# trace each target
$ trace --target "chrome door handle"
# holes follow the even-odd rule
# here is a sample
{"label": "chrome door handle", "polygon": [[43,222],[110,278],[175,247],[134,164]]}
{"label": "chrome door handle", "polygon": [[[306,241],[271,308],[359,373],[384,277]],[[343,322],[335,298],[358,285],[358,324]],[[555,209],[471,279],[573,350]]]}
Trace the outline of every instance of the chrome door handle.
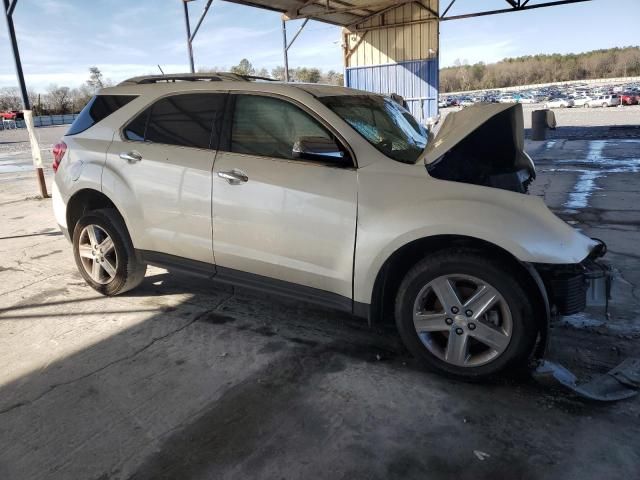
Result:
{"label": "chrome door handle", "polygon": [[234,185],[238,185],[242,183],[246,183],[248,180],[248,176],[244,173],[238,170],[234,169],[229,171],[219,171],[217,174],[219,177],[225,179],[229,184]]}
{"label": "chrome door handle", "polygon": [[119,157],[124,160],[128,161],[129,163],[133,163],[138,162],[142,160],[142,155],[139,153],[135,151],[130,151],[132,152],[126,152],[120,153]]}

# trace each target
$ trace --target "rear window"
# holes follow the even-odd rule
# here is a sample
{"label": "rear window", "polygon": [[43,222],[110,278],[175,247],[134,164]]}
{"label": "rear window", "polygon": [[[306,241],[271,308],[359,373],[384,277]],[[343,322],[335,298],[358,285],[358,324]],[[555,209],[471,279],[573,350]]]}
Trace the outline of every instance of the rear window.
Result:
{"label": "rear window", "polygon": [[66,135],[73,135],[84,131],[101,121],[133,100],[138,97],[130,95],[98,95],[93,97],[83,109],[71,126]]}

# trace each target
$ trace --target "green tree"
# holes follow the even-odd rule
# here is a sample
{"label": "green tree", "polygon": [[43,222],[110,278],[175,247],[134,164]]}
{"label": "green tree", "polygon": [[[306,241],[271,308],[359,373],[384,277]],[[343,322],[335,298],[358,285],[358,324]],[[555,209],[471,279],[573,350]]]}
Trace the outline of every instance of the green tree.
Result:
{"label": "green tree", "polygon": [[321,79],[321,73],[319,69],[315,68],[309,68],[304,67],[296,69],[295,74],[295,79],[300,82],[307,83],[319,83]]}
{"label": "green tree", "polygon": [[243,58],[238,65],[231,67],[231,72],[240,75],[255,75],[255,70],[253,66],[249,60],[245,58]]}

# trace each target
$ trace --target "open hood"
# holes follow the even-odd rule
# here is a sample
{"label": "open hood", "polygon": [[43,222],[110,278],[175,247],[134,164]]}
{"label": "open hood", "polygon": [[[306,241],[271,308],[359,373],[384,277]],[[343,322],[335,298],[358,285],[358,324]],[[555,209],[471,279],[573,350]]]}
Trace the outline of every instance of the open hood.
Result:
{"label": "open hood", "polygon": [[524,134],[522,106],[518,104],[485,104],[481,103],[447,115],[436,136],[429,143],[422,156],[429,172],[435,178],[487,186],[522,192],[526,191],[528,185],[535,177],[535,168],[531,159],[524,151]]}

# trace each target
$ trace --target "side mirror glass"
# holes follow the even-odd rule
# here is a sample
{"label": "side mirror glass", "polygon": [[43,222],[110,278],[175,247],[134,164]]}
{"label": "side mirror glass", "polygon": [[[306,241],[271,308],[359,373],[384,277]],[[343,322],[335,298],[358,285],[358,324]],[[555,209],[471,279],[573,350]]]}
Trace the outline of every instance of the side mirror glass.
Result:
{"label": "side mirror glass", "polygon": [[299,137],[293,146],[292,153],[294,159],[312,160],[329,162],[342,163],[345,157],[344,153],[340,148],[333,140],[322,137]]}

